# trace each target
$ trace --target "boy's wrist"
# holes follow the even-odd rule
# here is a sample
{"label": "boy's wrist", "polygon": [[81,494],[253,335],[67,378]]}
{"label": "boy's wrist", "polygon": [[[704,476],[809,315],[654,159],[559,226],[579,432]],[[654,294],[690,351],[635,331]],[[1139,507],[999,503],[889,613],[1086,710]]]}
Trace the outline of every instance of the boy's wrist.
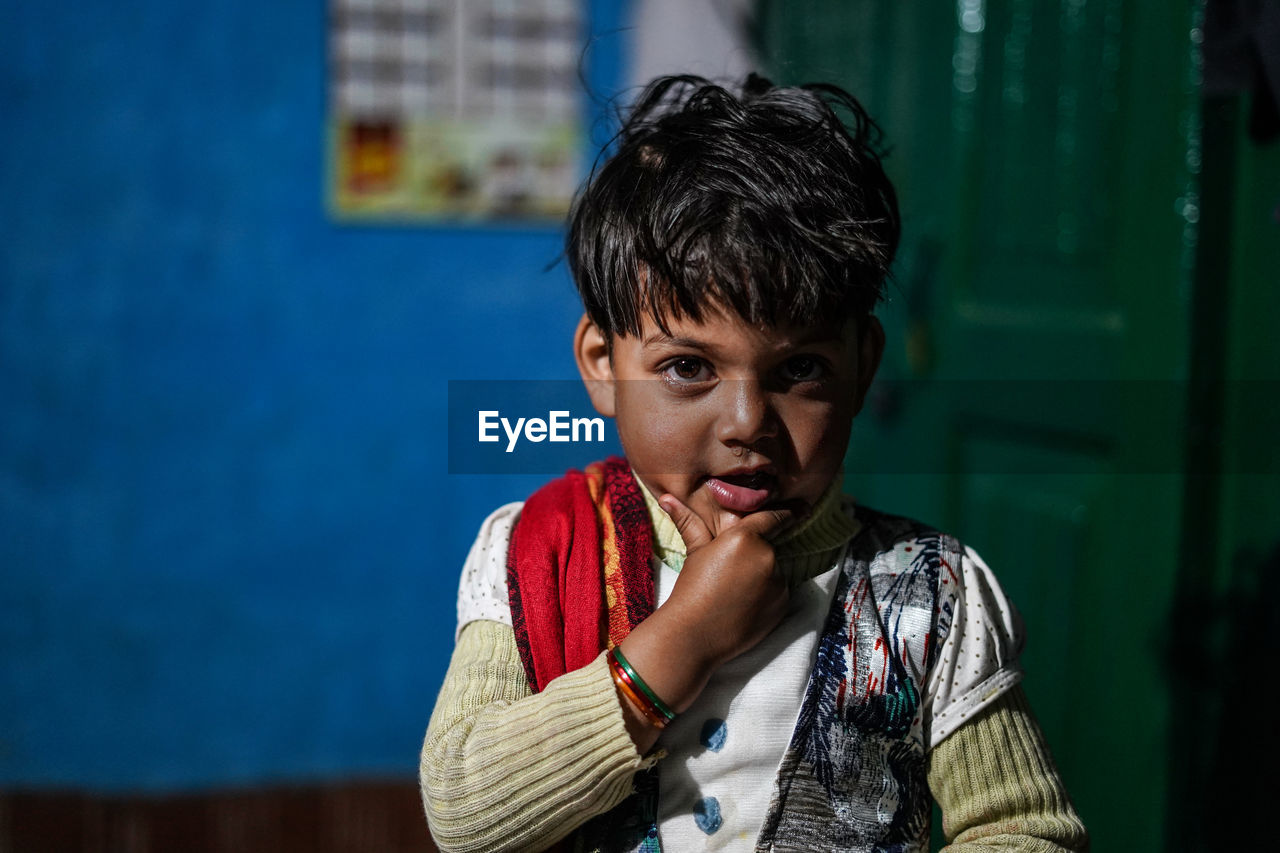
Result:
{"label": "boy's wrist", "polygon": [[678,715],[693,704],[721,662],[718,654],[687,629],[676,613],[660,608],[634,629],[620,647],[631,666],[665,705]]}

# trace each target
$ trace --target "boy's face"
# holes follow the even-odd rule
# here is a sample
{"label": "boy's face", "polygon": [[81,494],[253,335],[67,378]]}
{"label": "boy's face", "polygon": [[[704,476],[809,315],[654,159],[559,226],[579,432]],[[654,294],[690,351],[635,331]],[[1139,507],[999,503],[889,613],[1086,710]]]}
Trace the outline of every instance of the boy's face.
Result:
{"label": "boy's face", "polygon": [[579,365],[597,411],[615,418],[623,449],[636,473],[656,498],[668,492],[696,512],[714,535],[743,516],[767,507],[809,508],[813,506],[841,469],[851,427],[879,362],[884,340],[880,324],[870,316],[863,322],[860,337],[854,320],[814,327],[757,328],[717,306],[700,321],[670,320],[666,334],[647,316],[640,335],[614,338],[611,353],[600,332],[584,316],[574,343]]}

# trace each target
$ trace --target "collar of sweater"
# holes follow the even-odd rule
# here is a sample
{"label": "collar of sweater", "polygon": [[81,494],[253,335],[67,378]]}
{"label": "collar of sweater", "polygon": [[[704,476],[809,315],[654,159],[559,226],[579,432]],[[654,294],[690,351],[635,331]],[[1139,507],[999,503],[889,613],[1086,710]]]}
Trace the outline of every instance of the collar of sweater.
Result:
{"label": "collar of sweater", "polygon": [[[778,569],[790,587],[830,569],[837,552],[860,530],[860,523],[843,511],[840,481],[837,477],[820,498],[807,518],[774,541]],[[686,555],[685,545],[675,524],[640,479],[635,477],[640,486],[654,530],[654,553],[667,565],[678,572],[682,568]]]}

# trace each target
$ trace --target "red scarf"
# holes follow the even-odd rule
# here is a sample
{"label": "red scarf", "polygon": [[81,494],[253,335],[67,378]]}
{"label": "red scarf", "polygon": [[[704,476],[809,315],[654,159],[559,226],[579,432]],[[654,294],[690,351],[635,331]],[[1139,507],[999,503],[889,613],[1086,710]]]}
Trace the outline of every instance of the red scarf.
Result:
{"label": "red scarf", "polygon": [[651,562],[653,532],[644,497],[625,459],[612,457],[588,466],[585,472],[573,471],[541,488],[525,503],[512,534],[507,560],[509,603],[517,642],[531,689],[538,693],[554,678],[587,665],[605,648],[612,648],[653,611],[655,594]]}

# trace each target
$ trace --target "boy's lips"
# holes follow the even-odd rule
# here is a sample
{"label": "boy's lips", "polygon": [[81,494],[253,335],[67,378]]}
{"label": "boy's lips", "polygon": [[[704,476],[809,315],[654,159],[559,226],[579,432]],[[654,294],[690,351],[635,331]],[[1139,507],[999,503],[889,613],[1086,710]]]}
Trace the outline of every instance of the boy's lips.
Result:
{"label": "boy's lips", "polygon": [[705,485],[715,501],[724,509],[734,512],[749,513],[760,509],[773,497],[777,487],[777,476],[766,470],[748,470],[744,469],[710,477],[705,481]]}

